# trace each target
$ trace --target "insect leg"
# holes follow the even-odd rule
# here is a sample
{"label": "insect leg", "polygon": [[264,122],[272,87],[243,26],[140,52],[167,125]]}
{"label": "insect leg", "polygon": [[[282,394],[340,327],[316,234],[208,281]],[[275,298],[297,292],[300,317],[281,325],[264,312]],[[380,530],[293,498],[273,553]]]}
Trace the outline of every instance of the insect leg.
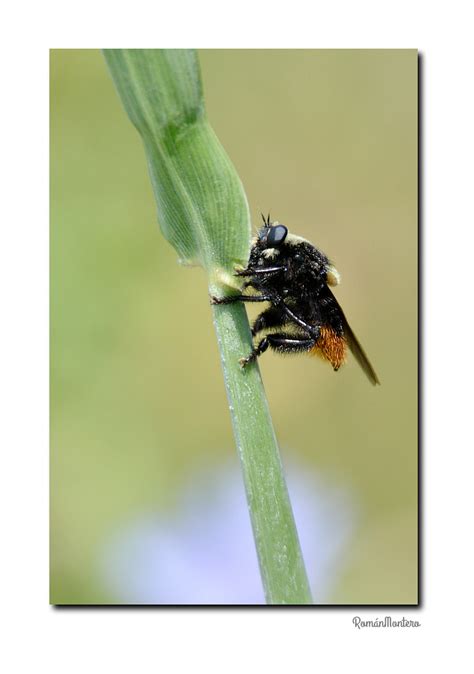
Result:
{"label": "insect leg", "polygon": [[281,353],[295,353],[308,351],[313,348],[316,342],[316,338],[303,336],[295,336],[294,334],[282,333],[276,333],[266,336],[269,342],[269,346],[274,350]]}
{"label": "insect leg", "polygon": [[252,336],[254,336],[265,329],[285,324],[288,320],[288,318],[280,307],[272,306],[271,307],[262,312],[256,319],[252,327]]}
{"label": "insect leg", "polygon": [[267,350],[269,343],[268,337],[264,337],[258,344],[258,345],[254,347],[248,357],[244,357],[239,360],[241,367],[244,367],[255,360],[259,356]]}
{"label": "insect leg", "polygon": [[243,270],[239,270],[235,272],[235,276],[251,276],[265,274],[273,274],[287,271],[287,266],[275,266],[273,267],[266,267],[248,268]]}
{"label": "insect leg", "polygon": [[312,325],[309,324],[298,316],[286,305],[284,301],[280,297],[276,302],[275,298],[271,301],[277,306],[281,307],[282,310],[286,315],[289,318],[294,322],[301,327],[313,337],[316,338],[318,337],[320,331],[318,326]]}
{"label": "insect leg", "polygon": [[240,359],[241,366],[244,367],[255,360],[259,356],[266,351],[269,346],[274,350],[281,353],[294,353],[308,351],[317,343],[315,338],[302,335],[297,336],[290,333],[278,333],[270,334],[263,338],[255,348],[251,352],[248,357]]}
{"label": "insect leg", "polygon": [[233,295],[219,298],[211,295],[211,304],[228,304],[233,303],[238,301],[247,302],[261,302],[272,301],[272,298],[268,296],[258,295],[253,296],[247,295]]}

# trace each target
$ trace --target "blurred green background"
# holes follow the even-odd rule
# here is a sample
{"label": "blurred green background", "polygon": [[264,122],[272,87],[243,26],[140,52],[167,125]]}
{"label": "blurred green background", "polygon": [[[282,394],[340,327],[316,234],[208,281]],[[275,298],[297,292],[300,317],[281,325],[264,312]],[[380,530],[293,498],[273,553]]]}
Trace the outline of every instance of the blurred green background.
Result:
{"label": "blurred green background", "polygon": [[[264,50],[205,50],[199,52],[209,120],[240,174],[248,197],[254,225],[259,226],[260,211],[267,212],[328,253],[343,277],[336,295],[377,370],[383,386],[373,389],[352,359],[337,375],[321,361],[304,357],[282,358],[268,352],[261,360],[261,368],[284,461],[297,461],[331,482],[346,487],[358,503],[359,517],[329,601],[336,603],[417,603],[417,53],[413,50]],[[100,52],[89,50],[55,50],[51,52],[51,603],[112,603],[117,600],[104,583],[98,563],[105,540],[133,516],[153,509],[172,510],[194,473],[237,460],[203,271],[178,266],[175,252],[160,235],[141,140],[123,110]]]}

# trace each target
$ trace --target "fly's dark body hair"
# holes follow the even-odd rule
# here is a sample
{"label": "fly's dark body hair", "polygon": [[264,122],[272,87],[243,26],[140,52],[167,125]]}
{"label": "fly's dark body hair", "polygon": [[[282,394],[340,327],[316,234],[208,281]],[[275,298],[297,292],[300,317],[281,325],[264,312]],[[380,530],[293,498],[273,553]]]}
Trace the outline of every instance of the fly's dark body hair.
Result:
{"label": "fly's dark body hair", "polygon": [[[372,383],[379,384],[377,376],[365,353],[351,329],[343,312],[329,286],[337,285],[339,278],[338,273],[325,254],[304,239],[290,234],[285,226],[264,218],[264,226],[253,241],[247,268],[236,272],[244,281],[241,294],[222,298],[212,298],[214,303],[220,304],[238,301],[251,302],[267,302],[271,305],[256,318],[252,330],[253,336],[266,333],[257,343],[250,354],[241,360],[242,367],[248,365],[269,348],[281,353],[308,352],[330,362],[335,371],[345,362],[348,347]],[[250,289],[252,294],[244,294],[245,289]]]}

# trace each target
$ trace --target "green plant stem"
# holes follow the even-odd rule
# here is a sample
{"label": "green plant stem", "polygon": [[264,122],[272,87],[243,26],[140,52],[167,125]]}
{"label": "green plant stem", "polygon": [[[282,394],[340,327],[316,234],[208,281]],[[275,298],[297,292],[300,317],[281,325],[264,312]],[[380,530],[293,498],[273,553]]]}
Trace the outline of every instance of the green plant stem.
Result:
{"label": "green plant stem", "polygon": [[[221,296],[236,287],[235,264],[245,264],[248,258],[250,223],[247,201],[238,175],[207,121],[196,52],[189,50],[105,50],[104,55],[124,107],[143,139],[162,231],[182,260],[201,264],[207,272],[211,294]],[[248,354],[252,347],[250,330],[244,306],[240,303],[212,307],[236,441],[241,460],[249,508],[267,603],[296,604],[311,603],[311,597],[276,440],[257,363],[243,370],[238,359]]]}
{"label": "green plant stem", "polygon": [[253,348],[245,307],[240,303],[213,306],[214,319],[235,437],[242,467],[248,504],[266,599],[268,604],[308,604],[312,602],[309,586],[280,458],[278,447],[258,366],[256,362],[244,369],[240,368],[239,359]]}

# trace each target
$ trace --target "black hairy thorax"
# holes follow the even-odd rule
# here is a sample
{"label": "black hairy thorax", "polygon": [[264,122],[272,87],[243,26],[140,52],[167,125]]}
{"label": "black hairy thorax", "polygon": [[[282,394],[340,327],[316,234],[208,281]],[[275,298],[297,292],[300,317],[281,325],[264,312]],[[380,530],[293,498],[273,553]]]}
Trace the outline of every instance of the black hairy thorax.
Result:
{"label": "black hairy thorax", "polygon": [[327,273],[330,262],[326,255],[308,242],[303,240],[296,243],[286,243],[276,248],[269,255],[268,250],[256,245],[252,249],[249,261],[249,267],[255,267],[262,270],[271,269],[277,265],[286,267],[285,274],[259,274],[254,276],[249,284],[254,290],[285,298],[285,302],[296,311],[299,315],[310,323],[329,325],[339,335],[343,335],[343,319],[338,305],[328,287]]}

